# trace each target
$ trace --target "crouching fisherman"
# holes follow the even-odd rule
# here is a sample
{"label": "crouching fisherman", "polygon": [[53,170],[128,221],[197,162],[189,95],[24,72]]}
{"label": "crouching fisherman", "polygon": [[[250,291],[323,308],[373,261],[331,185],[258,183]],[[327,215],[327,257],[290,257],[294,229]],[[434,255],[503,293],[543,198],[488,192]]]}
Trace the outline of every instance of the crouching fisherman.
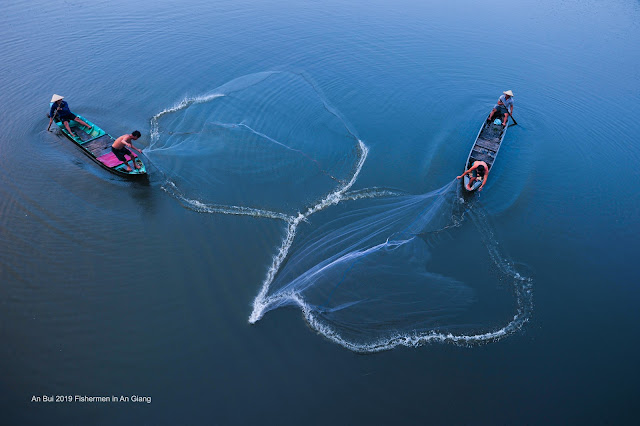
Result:
{"label": "crouching fisherman", "polygon": [[[477,180],[482,181],[481,185],[478,189],[480,192],[486,183],[489,171],[487,164],[483,161],[475,161],[470,168],[461,175],[456,177],[459,179],[468,174],[469,176],[469,181],[465,188],[469,191],[472,191],[475,184]],[[471,173],[475,170],[476,174],[475,176]]]}
{"label": "crouching fisherman", "polygon": [[140,132],[136,130],[129,134],[123,135],[117,138],[114,142],[111,147],[113,154],[127,166],[126,172],[132,171],[132,168],[128,165],[128,161],[124,155],[129,155],[132,161],[135,168],[139,170],[140,166],[136,162],[133,155],[127,148],[131,148],[141,153],[143,152],[141,150],[133,146],[132,141],[136,140],[141,136]]}

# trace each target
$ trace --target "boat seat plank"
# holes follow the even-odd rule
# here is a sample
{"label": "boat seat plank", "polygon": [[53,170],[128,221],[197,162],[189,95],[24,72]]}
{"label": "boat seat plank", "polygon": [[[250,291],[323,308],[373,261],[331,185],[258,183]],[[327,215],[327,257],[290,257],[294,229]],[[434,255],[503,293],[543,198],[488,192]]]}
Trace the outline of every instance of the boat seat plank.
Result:
{"label": "boat seat plank", "polygon": [[95,157],[99,157],[111,151],[111,146],[113,143],[113,139],[108,135],[106,134],[102,136],[84,144],[81,146],[91,152]]}
{"label": "boat seat plank", "polygon": [[500,144],[498,141],[487,140],[479,138],[476,142],[476,145],[491,151],[496,152],[498,151]]}
{"label": "boat seat plank", "polygon": [[82,142],[85,142],[95,137],[91,134],[89,134],[84,131],[84,127],[83,126],[81,130],[81,127],[78,125],[71,127],[74,132],[77,136]]}
{"label": "boat seat plank", "polygon": [[472,152],[471,157],[473,161],[483,161],[487,163],[490,167],[493,163],[495,158],[487,153],[479,152],[475,150],[473,151]]}
{"label": "boat seat plank", "polygon": [[501,125],[497,125],[491,124],[492,125],[485,126],[479,136],[484,139],[491,140],[500,140],[505,129]]}

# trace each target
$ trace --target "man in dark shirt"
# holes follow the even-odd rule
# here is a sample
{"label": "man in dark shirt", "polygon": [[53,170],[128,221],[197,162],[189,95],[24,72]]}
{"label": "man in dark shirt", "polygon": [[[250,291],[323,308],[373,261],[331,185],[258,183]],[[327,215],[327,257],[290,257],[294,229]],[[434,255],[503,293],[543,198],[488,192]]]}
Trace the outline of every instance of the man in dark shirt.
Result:
{"label": "man in dark shirt", "polygon": [[53,120],[56,115],[60,121],[62,121],[64,125],[67,130],[71,135],[76,136],[71,130],[69,123],[70,120],[74,120],[78,123],[90,128],[92,127],[81,119],[77,118],[77,116],[70,111],[67,101],[63,101],[64,97],[59,95],[54,94],[51,100],[52,104],[49,115],[50,119],[49,126],[50,127]]}

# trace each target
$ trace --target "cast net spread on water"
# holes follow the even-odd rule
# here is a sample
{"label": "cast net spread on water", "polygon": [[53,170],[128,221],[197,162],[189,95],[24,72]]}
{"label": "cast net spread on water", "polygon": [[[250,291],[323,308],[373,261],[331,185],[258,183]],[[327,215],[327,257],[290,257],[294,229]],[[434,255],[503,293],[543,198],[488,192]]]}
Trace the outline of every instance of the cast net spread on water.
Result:
{"label": "cast net spread on water", "polygon": [[377,188],[352,191],[369,151],[337,109],[333,108],[315,84],[306,75],[281,72],[252,74],[229,82],[207,94],[186,99],[152,118],[152,143],[145,153],[167,178],[164,188],[190,209],[208,213],[239,214],[282,220],[286,225],[286,234],[275,255],[253,304],[249,322],[255,323],[271,310],[284,306],[299,306],[308,324],[326,338],[357,352],[376,352],[400,345],[415,346],[434,341],[470,345],[495,341],[520,329],[529,317],[532,307],[531,280],[517,272],[513,262],[501,251],[488,217],[478,205],[472,208],[462,200],[457,180],[424,195],[405,195]]}
{"label": "cast net spread on water", "polygon": [[[390,196],[343,203],[339,208],[316,214],[311,223],[299,224],[295,241],[281,248],[289,253],[285,256],[276,256],[272,271],[263,284],[263,292],[256,298],[250,322],[258,321],[268,311],[287,305],[300,306],[309,324],[326,337],[350,349],[361,352],[379,351],[399,345],[415,346],[434,341],[471,345],[496,340],[517,330],[527,321],[531,306],[530,280],[520,275],[508,258],[501,254],[487,218],[478,207],[472,213],[460,198],[459,185],[454,181],[437,190],[421,195]],[[462,227],[472,225],[477,231],[469,241],[461,241]],[[445,269],[452,255],[458,257],[457,268]],[[472,217],[471,221],[462,220],[467,216]],[[495,280],[486,280],[492,274]]]}
{"label": "cast net spread on water", "polygon": [[168,182],[165,188],[192,208],[206,211],[206,206],[233,206],[292,214],[351,178],[362,152],[358,140],[340,114],[331,107],[323,95],[305,75],[282,72],[265,72],[241,77],[202,95],[188,98],[152,117],[151,143],[144,153],[166,175]]}

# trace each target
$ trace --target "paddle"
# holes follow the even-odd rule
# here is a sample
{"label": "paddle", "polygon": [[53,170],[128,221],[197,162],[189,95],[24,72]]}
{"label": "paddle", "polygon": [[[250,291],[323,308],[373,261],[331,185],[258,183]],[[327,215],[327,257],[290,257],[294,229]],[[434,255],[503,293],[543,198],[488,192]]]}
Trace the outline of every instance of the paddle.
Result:
{"label": "paddle", "polygon": [[518,124],[515,119],[508,110],[507,108],[507,113],[511,118],[513,122],[513,125],[511,126],[517,125],[518,125]]}
{"label": "paddle", "polygon": [[47,131],[50,131],[50,127],[53,122],[54,121],[59,109],[60,109],[59,105],[57,109],[56,107],[56,109],[47,129]]}
{"label": "paddle", "polygon": [[507,113],[511,118],[513,122],[513,125],[517,125],[518,124],[515,119],[511,114],[509,111],[507,106],[505,105],[504,104],[506,111],[507,109]]}

